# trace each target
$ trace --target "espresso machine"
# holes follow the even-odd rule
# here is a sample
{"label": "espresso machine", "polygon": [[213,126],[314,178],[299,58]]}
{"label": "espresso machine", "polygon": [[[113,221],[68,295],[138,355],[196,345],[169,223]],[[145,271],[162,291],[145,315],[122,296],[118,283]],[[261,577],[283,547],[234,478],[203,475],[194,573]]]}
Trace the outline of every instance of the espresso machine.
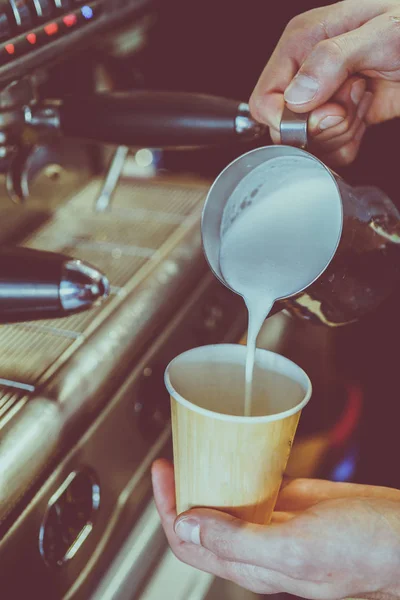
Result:
{"label": "espresso machine", "polygon": [[[159,168],[163,149],[231,145],[254,139],[262,131],[251,118],[246,103],[193,94],[147,91],[141,87],[117,90],[102,58],[115,50],[133,56],[144,45],[157,12],[157,3],[146,0],[5,0],[0,6],[0,347],[0,585],[7,600],[18,600],[33,594],[43,599],[116,600],[142,598],[154,566],[168,548],[151,499],[150,466],[155,456],[171,456],[169,398],[164,390],[162,372],[173,356],[195,345],[239,340],[246,327],[245,307],[215,280],[203,257],[200,235],[200,213],[210,182],[200,177],[168,175]],[[63,72],[78,71],[83,62],[89,76],[83,91],[79,83],[63,90]],[[195,588],[208,586],[211,581],[191,572],[186,574]]]}

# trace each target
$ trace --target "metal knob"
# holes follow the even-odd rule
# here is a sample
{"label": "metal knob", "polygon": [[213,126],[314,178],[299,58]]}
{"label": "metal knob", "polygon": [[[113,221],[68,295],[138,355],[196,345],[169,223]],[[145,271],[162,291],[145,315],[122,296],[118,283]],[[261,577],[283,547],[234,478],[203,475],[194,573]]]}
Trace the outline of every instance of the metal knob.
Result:
{"label": "metal knob", "polygon": [[106,277],[99,271],[95,268],[78,260],[70,260],[63,264],[62,277],[60,284],[60,300],[63,311],[70,312],[85,310],[99,304],[108,297],[110,289],[109,283]]}
{"label": "metal knob", "polygon": [[308,119],[309,113],[303,113],[301,114],[295,113],[285,106],[282,116],[280,127],[281,142],[283,145],[294,146],[302,149],[306,149],[308,142]]}

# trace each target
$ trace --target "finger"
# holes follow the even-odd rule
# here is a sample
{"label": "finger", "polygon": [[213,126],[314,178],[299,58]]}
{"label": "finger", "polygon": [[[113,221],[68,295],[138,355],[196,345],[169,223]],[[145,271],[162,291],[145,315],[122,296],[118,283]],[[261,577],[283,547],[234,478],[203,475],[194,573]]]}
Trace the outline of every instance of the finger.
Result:
{"label": "finger", "polygon": [[[322,142],[346,133],[353,123],[357,109],[357,105],[361,99],[366,89],[366,83],[364,79],[354,77],[349,80],[335,96],[332,102],[327,103],[312,112],[308,121],[308,132],[309,138],[315,138]],[[278,130],[270,126],[270,133],[272,141],[276,144],[281,143],[281,139],[279,129],[284,104],[282,94],[277,99],[277,103],[276,114],[279,114]]]}
{"label": "finger", "polygon": [[170,462],[164,459],[159,459],[153,463],[152,470],[152,480],[155,502],[161,521],[163,528],[172,551],[178,559],[199,569],[217,576],[227,578],[230,574],[233,578],[235,573],[229,572],[223,561],[204,548],[197,544],[195,538],[188,543],[180,539],[175,533],[174,528],[174,524],[176,517],[176,507],[174,481],[174,472],[173,467]]}
{"label": "finger", "polygon": [[353,163],[357,156],[358,155],[362,139],[366,131],[366,124],[362,123],[354,136],[353,140],[337,150],[326,155],[323,159],[326,164],[334,168],[348,166]]}
{"label": "finger", "polygon": [[333,168],[348,166],[352,164],[357,157],[363,137],[366,131],[366,126],[363,122],[359,127],[351,141],[344,145],[343,145],[337,150],[325,155],[323,159],[325,163]]}
{"label": "finger", "polygon": [[342,106],[336,103],[331,102],[323,105],[311,113],[308,123],[308,133],[310,138],[317,138],[318,135],[323,141],[328,140],[341,134],[348,130],[350,121],[346,109]]}
{"label": "finger", "polygon": [[273,140],[274,136],[279,138],[280,123],[285,104],[283,94],[283,93],[270,93],[263,96],[258,96],[254,92],[249,101],[249,108],[254,119],[267,125],[270,129],[270,134]]}
{"label": "finger", "polygon": [[[183,541],[174,533],[174,522],[176,518],[176,508],[174,482],[174,472],[173,467],[169,461],[160,458],[152,465],[152,478],[155,502],[170,548],[178,559],[186,564],[218,577],[232,581],[237,584],[257,592],[261,581],[265,578],[264,569],[259,569],[251,565],[236,564],[235,562],[227,562],[199,544],[196,535],[188,542]],[[267,589],[264,584],[263,589]],[[271,589],[271,593],[276,590]]]}
{"label": "finger", "polygon": [[397,40],[399,33],[399,23],[390,19],[390,15],[384,14],[369,21],[357,29],[317,43],[284,93],[284,97],[290,108],[295,111],[302,112],[313,110],[330,99],[351,74],[369,71],[396,71],[400,69],[400,60],[397,54]]}
{"label": "finger", "polygon": [[271,139],[274,144],[281,144],[281,139],[280,132],[275,130],[274,128],[270,127],[270,135]]}
{"label": "finger", "polygon": [[350,128],[344,133],[329,140],[323,141],[320,140],[320,136],[314,139],[314,145],[313,149],[315,153],[319,155],[324,154],[330,154],[350,144],[354,141],[361,141],[357,135],[361,127],[365,122],[364,120],[372,103],[373,97],[370,92],[366,92],[364,97],[360,104],[354,120]]}
{"label": "finger", "polygon": [[169,520],[176,518],[176,504],[175,493],[174,472],[172,464],[165,459],[157,459],[152,466],[152,481],[155,504],[162,520],[164,519],[166,524],[168,524]]}
{"label": "finger", "polygon": [[[348,0],[330,6],[318,8],[297,16],[288,24],[275,49],[260,77],[250,98],[250,108],[254,118],[278,131],[284,103],[283,94],[300,68],[315,46],[320,42],[357,28],[364,23],[380,14],[389,8],[396,5],[396,1],[380,2],[373,0]],[[314,108],[323,102],[314,103]],[[341,87],[339,82],[335,89]],[[303,110],[311,110],[309,106]]]}
{"label": "finger", "polygon": [[361,101],[351,109],[351,114],[346,119],[344,126],[340,128],[335,128],[334,132],[326,131],[314,137],[313,141],[319,152],[323,152],[327,153],[337,149],[346,144],[352,140],[362,121],[365,117],[368,110],[371,105],[373,97],[370,92],[365,92],[362,97]]}
{"label": "finger", "polygon": [[180,515],[175,524],[175,532],[181,539],[190,540],[196,539],[196,543],[207,549],[223,560],[253,565],[282,573],[299,574],[303,564],[302,556],[307,559],[307,552],[306,543],[303,539],[292,537],[290,527],[290,519],[285,523],[262,526],[245,522],[224,513],[209,509],[195,509]]}
{"label": "finger", "polygon": [[276,511],[286,511],[290,512],[303,511],[321,502],[334,499],[358,497],[373,498],[384,498],[396,500],[400,500],[400,491],[389,488],[348,483],[340,483],[322,480],[310,479],[292,479],[284,482],[277,500]]}
{"label": "finger", "polygon": [[[177,535],[189,539],[207,549],[225,565],[227,577],[238,582],[243,581],[243,586],[263,593],[285,592],[307,598],[332,600],[334,598],[343,598],[349,596],[347,583],[331,579],[334,561],[337,555],[336,544],[329,544],[321,533],[322,521],[313,516],[303,519],[293,519],[284,524],[264,526],[253,525],[214,510],[204,509],[194,509],[180,516],[175,525]],[[196,536],[193,535],[193,529],[197,529]],[[332,558],[329,551],[333,547]],[[339,556],[343,550],[340,546]]]}
{"label": "finger", "polygon": [[[319,154],[323,152],[327,153],[337,149],[352,139],[352,135],[348,135],[340,141],[336,141],[335,145],[331,147],[327,143],[334,139],[336,140],[341,136],[348,134],[354,123],[360,106],[366,93],[366,82],[363,78],[353,77],[347,81],[335,95],[332,102],[328,102],[311,113],[308,122],[308,133],[309,139],[313,146],[315,153]],[[271,131],[271,137],[274,143],[281,143],[280,134],[273,129]]]}
{"label": "finger", "polygon": [[399,87],[399,83],[395,81],[386,81],[377,80],[369,82],[369,89],[373,92],[374,100],[367,116],[367,125],[376,124],[385,121],[389,115],[393,118],[400,117]]}
{"label": "finger", "polygon": [[[312,112],[309,118],[308,127],[309,135],[317,142],[321,144],[346,133],[350,129],[353,124],[357,114],[358,108],[366,92],[366,81],[362,78],[356,77],[352,77],[342,86],[334,96],[331,101],[323,105]],[[336,119],[342,118],[342,121],[332,122],[332,116]]]}

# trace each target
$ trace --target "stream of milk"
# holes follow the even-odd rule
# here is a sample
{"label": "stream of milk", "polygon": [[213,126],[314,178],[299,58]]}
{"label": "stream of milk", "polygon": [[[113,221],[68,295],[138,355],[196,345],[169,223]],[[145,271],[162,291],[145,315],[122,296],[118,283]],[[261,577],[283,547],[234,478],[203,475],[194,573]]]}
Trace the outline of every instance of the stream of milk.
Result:
{"label": "stream of milk", "polygon": [[319,207],[327,193],[331,192],[332,182],[324,173],[312,172],[304,174],[303,168],[303,178],[295,175],[281,185],[265,191],[260,187],[255,202],[246,207],[225,230],[222,236],[220,255],[220,267],[222,275],[229,286],[243,297],[248,310],[247,356],[245,374],[246,381],[244,411],[245,416],[251,416],[251,397],[257,338],[263,324],[276,300],[289,296],[300,291],[314,280],[326,266],[328,257],[332,251],[332,240],[324,237]]}

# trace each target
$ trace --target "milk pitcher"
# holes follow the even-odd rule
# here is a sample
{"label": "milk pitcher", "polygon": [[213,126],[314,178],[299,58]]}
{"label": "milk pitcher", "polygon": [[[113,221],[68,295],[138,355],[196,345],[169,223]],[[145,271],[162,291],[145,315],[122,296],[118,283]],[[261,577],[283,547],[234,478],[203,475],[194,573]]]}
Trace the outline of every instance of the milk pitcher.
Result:
{"label": "milk pitcher", "polygon": [[[256,202],[267,201],[268,194],[288,182],[295,183],[301,179],[310,178],[316,173],[326,179],[323,195],[317,209],[320,226],[314,231],[316,252],[320,246],[324,248],[317,272],[310,274],[309,268],[301,285],[286,297],[277,299],[276,307],[284,308],[299,316],[331,326],[338,326],[353,322],[377,308],[400,284],[400,213],[390,199],[380,190],[374,187],[352,187],[305,149],[307,145],[307,115],[297,115],[285,109],[281,125],[282,145],[257,148],[236,159],[222,171],[210,189],[204,207],[202,219],[202,236],[205,255],[214,274],[229,288],[221,272],[219,261],[221,241],[232,223]],[[318,236],[323,236],[323,244],[318,244]]]}

